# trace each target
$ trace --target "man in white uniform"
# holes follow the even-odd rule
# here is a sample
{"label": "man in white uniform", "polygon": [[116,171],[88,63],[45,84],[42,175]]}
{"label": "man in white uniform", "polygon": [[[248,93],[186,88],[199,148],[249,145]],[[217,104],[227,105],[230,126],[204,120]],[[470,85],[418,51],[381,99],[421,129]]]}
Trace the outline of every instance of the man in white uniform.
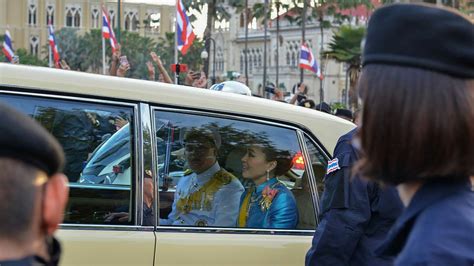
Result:
{"label": "man in white uniform", "polygon": [[235,226],[238,214],[241,194],[244,192],[244,188],[238,179],[221,167],[217,161],[217,152],[220,145],[220,139],[217,132],[211,132],[205,129],[200,128],[198,129],[193,129],[185,135],[185,157],[190,170],[186,171],[186,175],[177,183],[172,210],[167,219],[160,219],[160,225],[203,226],[213,226],[222,227]]}

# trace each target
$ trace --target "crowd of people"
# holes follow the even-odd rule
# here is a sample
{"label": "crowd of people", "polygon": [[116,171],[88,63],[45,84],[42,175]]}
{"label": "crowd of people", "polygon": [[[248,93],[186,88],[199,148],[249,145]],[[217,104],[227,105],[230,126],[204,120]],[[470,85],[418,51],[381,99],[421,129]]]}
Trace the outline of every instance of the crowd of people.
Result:
{"label": "crowd of people", "polygon": [[[369,21],[362,61],[362,75],[357,86],[363,105],[359,128],[341,137],[334,151],[334,158],[328,163],[320,223],[315,232],[312,245],[306,256],[306,265],[473,265],[474,227],[474,24],[455,10],[419,4],[393,4],[377,9]],[[64,154],[58,142],[33,120],[4,105],[0,105],[1,114],[0,155],[1,212],[17,214],[4,216],[0,224],[0,265],[32,265],[36,262],[55,266],[59,260],[59,245],[53,236],[62,218],[67,199],[67,178],[61,173],[64,165]],[[256,186],[252,189],[243,187],[234,177],[219,166],[214,157],[219,144],[215,137],[200,131],[188,132],[185,149],[192,172],[188,173],[178,186],[172,213],[159,222],[165,224],[186,223],[203,226],[216,223],[237,224],[243,227],[291,228],[297,219],[291,195],[274,177],[282,171],[288,170],[287,155],[261,143],[251,144],[242,160],[242,178],[253,180]],[[290,102],[319,110],[328,109],[323,104],[316,106],[303,97],[307,92],[305,84],[297,84],[298,91]],[[130,68],[118,53],[112,63],[111,73],[121,77]],[[224,213],[214,212],[216,206],[209,199],[225,193],[222,200]],[[152,56],[164,81],[169,79],[156,57]],[[198,86],[203,75],[191,74],[193,83]],[[351,118],[347,111],[338,111],[339,115]],[[150,79],[156,75],[150,64]],[[282,95],[275,90],[275,100]],[[266,195],[261,200],[256,195]],[[254,191],[267,189],[258,194]]]}

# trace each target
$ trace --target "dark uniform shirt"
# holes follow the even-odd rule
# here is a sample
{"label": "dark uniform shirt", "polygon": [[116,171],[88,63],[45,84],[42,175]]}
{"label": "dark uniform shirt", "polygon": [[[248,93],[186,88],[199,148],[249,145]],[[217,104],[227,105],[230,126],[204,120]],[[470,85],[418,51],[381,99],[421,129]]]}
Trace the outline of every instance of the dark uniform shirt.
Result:
{"label": "dark uniform shirt", "polygon": [[321,221],[315,232],[312,245],[306,256],[306,265],[390,265],[394,262],[392,257],[376,256],[374,251],[384,239],[390,228],[402,211],[403,206],[395,189],[390,187],[384,188],[373,182],[365,180],[356,175],[351,177],[351,168],[359,155],[350,143],[355,133],[355,129],[339,138],[334,153],[335,158],[328,165],[328,173],[325,178],[325,189],[322,196],[321,208],[322,212]]}
{"label": "dark uniform shirt", "polygon": [[465,182],[432,182],[423,185],[415,195],[406,209],[394,225],[384,243],[377,252],[392,255],[398,255],[394,265],[409,266],[413,265],[420,266],[429,265],[438,266],[445,265],[468,266],[474,265],[474,192],[471,184],[466,180]]}

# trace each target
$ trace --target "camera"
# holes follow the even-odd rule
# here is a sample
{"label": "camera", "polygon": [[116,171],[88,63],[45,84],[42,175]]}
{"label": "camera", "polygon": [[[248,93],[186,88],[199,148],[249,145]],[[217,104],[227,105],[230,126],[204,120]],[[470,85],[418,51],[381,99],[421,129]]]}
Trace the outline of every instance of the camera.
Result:
{"label": "camera", "polygon": [[266,86],[265,88],[265,92],[266,92],[270,93],[275,94],[275,88],[271,86]]}

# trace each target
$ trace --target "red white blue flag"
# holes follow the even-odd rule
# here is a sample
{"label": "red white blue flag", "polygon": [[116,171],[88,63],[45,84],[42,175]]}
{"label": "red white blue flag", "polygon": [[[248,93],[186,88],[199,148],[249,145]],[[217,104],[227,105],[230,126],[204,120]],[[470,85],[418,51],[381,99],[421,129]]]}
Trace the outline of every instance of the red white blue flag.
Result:
{"label": "red white blue flag", "polygon": [[10,33],[8,32],[10,31],[6,30],[4,38],[3,46],[2,50],[5,56],[8,60],[10,62],[12,62],[14,54],[13,46],[12,46]]}
{"label": "red white blue flag", "polygon": [[50,48],[51,48],[52,56],[54,60],[54,64],[56,68],[60,68],[60,64],[59,62],[60,58],[57,46],[55,39],[54,30],[53,26],[50,23],[48,26],[49,37],[48,37]]}
{"label": "red white blue flag", "polygon": [[110,44],[112,49],[112,52],[115,52],[117,45],[118,44],[114,34],[113,30],[111,26],[109,17],[107,12],[103,6],[102,9],[102,19],[103,17],[102,34],[103,38],[108,39],[110,40]]}
{"label": "red white blue flag", "polygon": [[303,44],[301,47],[300,56],[300,60],[299,65],[301,68],[309,70],[315,73],[319,77],[317,78],[323,79],[323,76],[314,56],[308,46],[307,46]]}
{"label": "red white blue flag", "polygon": [[193,40],[195,39],[195,35],[193,31],[192,26],[187,15],[186,16],[186,11],[182,2],[182,0],[177,0],[177,14],[176,18],[177,28],[176,26],[177,32],[177,47],[180,52],[185,55],[192,44]]}

